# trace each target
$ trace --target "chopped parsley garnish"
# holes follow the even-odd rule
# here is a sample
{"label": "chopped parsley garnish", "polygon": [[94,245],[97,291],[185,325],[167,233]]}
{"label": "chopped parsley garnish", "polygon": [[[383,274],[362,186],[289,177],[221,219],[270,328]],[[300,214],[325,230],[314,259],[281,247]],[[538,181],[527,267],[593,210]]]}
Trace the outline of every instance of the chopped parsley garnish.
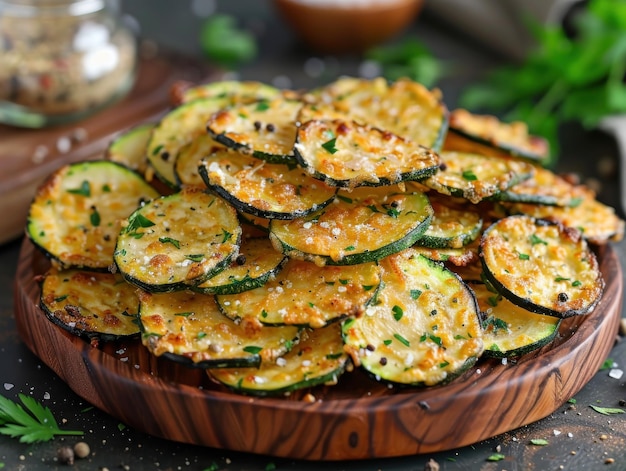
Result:
{"label": "chopped parsley garnish", "polygon": [[193,315],[194,313],[191,311],[187,311],[189,312],[182,312],[173,314],[176,316],[185,317],[189,317]]}
{"label": "chopped parsley garnish", "polygon": [[180,249],[180,243],[178,240],[168,237],[159,237],[159,242],[164,243],[164,244],[169,243],[171,244],[178,249]]}
{"label": "chopped parsley garnish", "polygon": [[529,239],[530,239],[530,244],[534,246],[534,245],[541,244],[548,245],[546,241],[542,239],[538,236],[536,234],[532,234]]}
{"label": "chopped parsley garnish", "polygon": [[405,338],[401,335],[397,333],[396,333],[392,335],[394,336],[394,338],[407,347],[410,347],[410,342]]}
{"label": "chopped parsley garnish", "polygon": [[126,229],[127,232],[133,232],[140,228],[147,228],[155,225],[155,223],[146,217],[139,213],[136,213],[129,218],[129,223]]}
{"label": "chopped parsley garnish", "polygon": [[67,192],[73,194],[79,195],[87,197],[91,196],[90,183],[86,180],[84,180],[78,188],[74,189],[68,189]]}
{"label": "chopped parsley garnish", "polygon": [[397,321],[399,321],[403,316],[403,310],[400,306],[394,305],[392,309],[394,319]]}
{"label": "chopped parsley garnish", "polygon": [[188,254],[184,257],[192,261],[196,262],[200,262],[204,259],[205,255],[203,254]]}
{"label": "chopped parsley garnish", "polygon": [[94,207],[90,215],[90,220],[91,224],[95,227],[99,226],[101,222],[101,217],[99,213],[95,207]]}
{"label": "chopped parsley garnish", "polygon": [[462,176],[465,180],[470,181],[475,181],[478,179],[477,177],[472,170],[465,170],[462,172]]}
{"label": "chopped parsley garnish", "polygon": [[229,232],[224,229],[222,229],[222,243],[229,241],[233,234]]}
{"label": "chopped parsley garnish", "polygon": [[325,150],[331,154],[333,154],[337,152],[339,150],[335,147],[336,143],[336,137],[333,137],[333,138],[323,143],[322,146]]}
{"label": "chopped parsley garnish", "polygon": [[253,354],[257,354],[262,351],[262,347],[256,346],[247,346],[243,348],[243,350],[244,352]]}
{"label": "chopped parsley garnish", "polygon": [[529,260],[531,255],[523,253],[518,253],[518,256],[520,260]]}
{"label": "chopped parsley garnish", "polygon": [[268,102],[263,100],[258,102],[255,108],[256,111],[267,111],[270,107]]}
{"label": "chopped parsley garnish", "polygon": [[415,300],[419,298],[422,293],[422,291],[418,289],[412,289],[411,288],[410,293],[411,298]]}

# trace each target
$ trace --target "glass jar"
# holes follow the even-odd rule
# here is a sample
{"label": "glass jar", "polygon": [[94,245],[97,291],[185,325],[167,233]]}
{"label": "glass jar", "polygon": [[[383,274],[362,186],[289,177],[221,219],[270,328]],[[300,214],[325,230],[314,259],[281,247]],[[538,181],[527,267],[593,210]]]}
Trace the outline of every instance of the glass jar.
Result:
{"label": "glass jar", "polygon": [[136,70],[137,44],[135,36],[121,20],[116,2],[109,0],[0,0],[0,122],[17,126],[37,128],[76,121],[101,110],[126,94],[133,84]]}

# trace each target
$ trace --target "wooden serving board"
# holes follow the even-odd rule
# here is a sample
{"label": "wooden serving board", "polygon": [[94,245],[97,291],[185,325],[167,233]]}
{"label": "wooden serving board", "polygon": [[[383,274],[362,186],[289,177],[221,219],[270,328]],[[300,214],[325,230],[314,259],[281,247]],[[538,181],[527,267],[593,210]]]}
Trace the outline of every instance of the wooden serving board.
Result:
{"label": "wooden serving board", "polygon": [[[283,398],[254,398],[235,394],[211,382],[204,371],[152,356],[138,340],[94,346],[51,323],[38,307],[39,287],[35,278],[46,271],[49,262],[25,239],[21,249],[15,284],[15,317],[19,334],[27,346],[81,397],[135,429],[174,441],[225,449],[307,460],[343,460],[388,457],[443,451],[471,444],[536,421],[552,413],[580,390],[597,371],[613,346],[621,314],[623,285],[620,261],[611,245],[601,248],[598,256],[607,286],[603,298],[593,313],[564,320],[558,337],[551,345],[517,360],[502,361],[482,359],[464,375],[447,385],[424,389],[388,387],[373,380],[359,370],[344,374],[336,386],[318,387]],[[306,392],[316,397],[314,402],[305,400]]]}

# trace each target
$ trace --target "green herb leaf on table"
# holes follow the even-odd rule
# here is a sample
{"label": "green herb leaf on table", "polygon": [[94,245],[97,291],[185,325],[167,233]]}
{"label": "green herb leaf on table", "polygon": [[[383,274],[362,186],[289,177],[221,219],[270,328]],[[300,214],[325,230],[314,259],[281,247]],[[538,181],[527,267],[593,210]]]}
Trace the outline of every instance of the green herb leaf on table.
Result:
{"label": "green herb leaf on table", "polygon": [[610,408],[591,405],[590,406],[591,408],[597,412],[601,414],[606,415],[622,414],[626,413],[623,409],[617,408]]}
{"label": "green herb leaf on table", "polygon": [[19,437],[19,441],[25,443],[33,443],[47,441],[51,440],[55,435],[83,435],[82,431],[61,430],[57,422],[49,408],[43,406],[33,398],[20,393],[19,398],[22,404],[14,402],[4,396],[0,396],[0,434],[7,435],[15,438]]}

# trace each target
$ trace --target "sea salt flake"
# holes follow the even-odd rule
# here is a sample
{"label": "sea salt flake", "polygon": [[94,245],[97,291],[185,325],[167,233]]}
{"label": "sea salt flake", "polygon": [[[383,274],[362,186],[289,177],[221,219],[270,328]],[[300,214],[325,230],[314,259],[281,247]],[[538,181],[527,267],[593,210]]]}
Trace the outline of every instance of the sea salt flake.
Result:
{"label": "sea salt flake", "polygon": [[558,430],[554,429],[556,430],[553,430],[554,437],[555,436],[557,436],[561,434],[562,432]]}
{"label": "sea salt flake", "polygon": [[613,368],[608,372],[609,377],[616,379],[620,379],[623,375],[623,370],[615,368]]}
{"label": "sea salt flake", "polygon": [[10,383],[4,383],[4,389],[8,391],[14,388],[15,385]]}

